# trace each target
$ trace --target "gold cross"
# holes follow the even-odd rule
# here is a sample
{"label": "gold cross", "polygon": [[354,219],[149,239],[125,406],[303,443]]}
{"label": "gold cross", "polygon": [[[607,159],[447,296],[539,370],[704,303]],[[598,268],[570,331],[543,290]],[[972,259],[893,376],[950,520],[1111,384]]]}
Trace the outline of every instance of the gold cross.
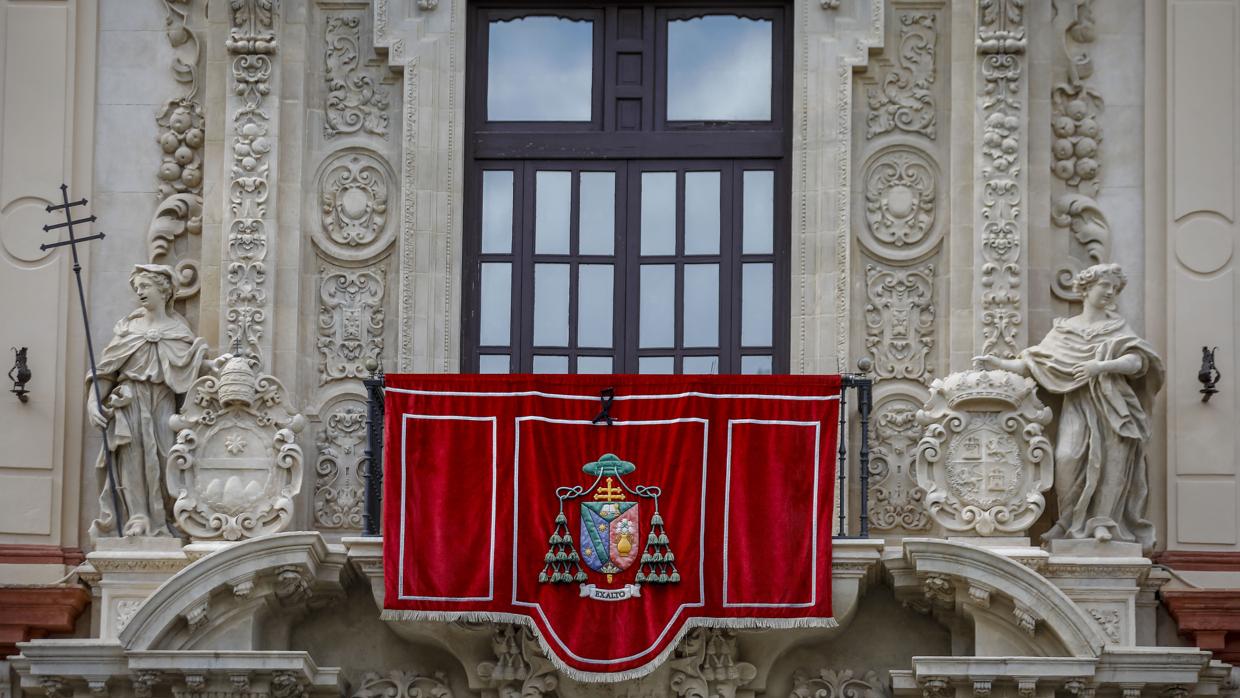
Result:
{"label": "gold cross", "polygon": [[597,501],[621,501],[626,499],[622,488],[613,486],[613,477],[607,477],[606,481],[606,485],[597,488],[592,498]]}

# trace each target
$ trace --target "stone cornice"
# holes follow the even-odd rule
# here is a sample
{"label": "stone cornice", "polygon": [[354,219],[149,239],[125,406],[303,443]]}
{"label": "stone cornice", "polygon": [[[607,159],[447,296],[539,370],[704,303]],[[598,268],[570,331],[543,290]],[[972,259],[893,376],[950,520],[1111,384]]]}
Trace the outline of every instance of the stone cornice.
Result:
{"label": "stone cornice", "polygon": [[90,598],[89,592],[83,587],[76,585],[25,585],[0,587],[0,657],[15,653],[17,643],[45,637],[50,633],[67,633],[74,629],[78,618],[86,607]]}
{"label": "stone cornice", "polygon": [[1161,596],[1178,627],[1180,633],[1188,637],[1201,648],[1211,650],[1217,658],[1230,663],[1240,662],[1240,589],[1176,589],[1162,591]]}
{"label": "stone cornice", "polygon": [[1204,551],[1166,551],[1155,556],[1155,562],[1177,570],[1196,571],[1212,571],[1235,572],[1240,571],[1240,552]]}

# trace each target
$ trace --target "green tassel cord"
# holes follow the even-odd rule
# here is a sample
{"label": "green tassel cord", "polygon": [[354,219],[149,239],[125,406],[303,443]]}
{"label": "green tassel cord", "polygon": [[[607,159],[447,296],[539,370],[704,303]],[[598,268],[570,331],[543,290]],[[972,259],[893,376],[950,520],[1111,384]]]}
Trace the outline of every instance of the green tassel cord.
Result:
{"label": "green tassel cord", "polygon": [[580,564],[573,538],[568,530],[567,518],[562,511],[556,517],[554,530],[548,540],[550,548],[544,557],[545,565],[539,576],[539,583],[564,584],[580,583],[586,581],[586,574]]}
{"label": "green tassel cord", "polygon": [[648,535],[646,546],[641,557],[641,565],[634,581],[640,584],[668,584],[680,582],[680,576],[675,564],[675,556],[671,549],[668,537],[664,529],[663,517],[656,511],[650,520],[651,529]]}

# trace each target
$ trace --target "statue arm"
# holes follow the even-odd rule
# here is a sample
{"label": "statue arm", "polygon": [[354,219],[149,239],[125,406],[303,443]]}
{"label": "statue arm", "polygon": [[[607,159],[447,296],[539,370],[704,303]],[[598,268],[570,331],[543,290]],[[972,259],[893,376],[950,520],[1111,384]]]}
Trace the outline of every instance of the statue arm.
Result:
{"label": "statue arm", "polygon": [[1025,361],[1020,358],[1006,358],[990,355],[984,355],[982,356],[974,357],[974,363],[979,368],[987,370],[1005,370],[1023,376],[1029,376],[1029,370]]}
{"label": "statue arm", "polygon": [[1100,362],[1104,371],[1129,376],[1137,375],[1143,372],[1145,368],[1145,360],[1137,353],[1127,353],[1120,357],[1113,359]]}

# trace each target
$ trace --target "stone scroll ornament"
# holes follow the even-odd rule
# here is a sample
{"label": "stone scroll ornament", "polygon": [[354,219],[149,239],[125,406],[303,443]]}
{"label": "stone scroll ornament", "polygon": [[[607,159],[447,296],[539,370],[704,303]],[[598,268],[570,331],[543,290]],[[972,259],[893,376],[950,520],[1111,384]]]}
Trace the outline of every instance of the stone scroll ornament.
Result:
{"label": "stone scroll ornament", "polygon": [[194,381],[181,413],[173,416],[169,421],[177,436],[168,458],[167,487],[176,497],[173,513],[177,524],[195,540],[241,540],[276,533],[287,528],[302,481],[303,456],[294,436],[304,428],[305,418],[291,409],[284,386],[273,376],[259,373],[258,361],[237,348],[213,361],[213,372]]}
{"label": "stone scroll ornament", "polygon": [[1042,430],[1051,420],[1051,411],[1038,400],[1034,381],[1004,370],[956,372],[931,383],[929,400],[916,417],[925,430],[917,449],[915,471],[917,484],[925,490],[925,506],[931,517],[949,531],[970,533],[983,536],[1023,534],[1041,515],[1046,504],[1042,493],[1054,485],[1052,447]]}

